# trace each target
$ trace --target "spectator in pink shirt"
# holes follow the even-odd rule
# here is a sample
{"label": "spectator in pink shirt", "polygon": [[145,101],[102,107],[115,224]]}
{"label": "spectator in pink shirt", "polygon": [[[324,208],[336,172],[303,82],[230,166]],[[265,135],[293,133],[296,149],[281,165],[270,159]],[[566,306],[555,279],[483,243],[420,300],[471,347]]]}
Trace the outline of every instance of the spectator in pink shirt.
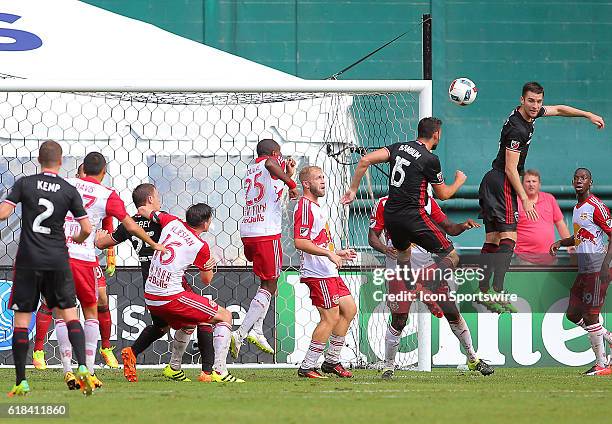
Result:
{"label": "spectator in pink shirt", "polygon": [[528,219],[520,201],[518,206],[519,217],[517,229],[517,239],[515,252],[520,259],[533,264],[550,265],[556,260],[548,254],[548,248],[555,240],[555,226],[561,238],[565,238],[571,236],[564,221],[562,213],[554,196],[549,193],[541,192],[541,179],[538,170],[528,169],[523,176],[523,186],[529,199],[535,203],[535,208],[538,213],[538,219],[534,221]]}

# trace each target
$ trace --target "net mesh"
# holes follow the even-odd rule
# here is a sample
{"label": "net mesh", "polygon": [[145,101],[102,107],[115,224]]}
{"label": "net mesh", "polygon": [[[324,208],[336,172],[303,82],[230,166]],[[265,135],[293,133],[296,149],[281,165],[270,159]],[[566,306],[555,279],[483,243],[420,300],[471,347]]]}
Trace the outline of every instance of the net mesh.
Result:
{"label": "net mesh", "polygon": [[[281,143],[283,155],[294,157],[300,168],[307,165],[321,166],[327,179],[327,193],[323,201],[329,209],[331,230],[337,246],[355,248],[359,253],[358,260],[341,272],[360,306],[358,315],[351,328],[341,360],[360,366],[373,366],[383,357],[388,311],[385,305],[372,300],[372,269],[384,265],[384,258],[368,246],[368,218],[374,202],[386,192],[388,169],[382,166],[368,173],[357,200],[350,208],[341,206],[339,200],[347,186],[357,161],[367,151],[391,143],[415,138],[419,96],[411,93],[174,93],[82,92],[0,93],[0,178],[3,191],[9,190],[16,178],[37,172],[36,157],[41,140],[52,139],[60,142],[64,150],[62,176],[73,176],[85,154],[99,150],[110,162],[104,184],[117,190],[131,212],[135,212],[131,197],[131,190],[143,182],[155,183],[162,196],[164,210],[181,217],[192,203],[204,202],[215,208],[214,222],[206,236],[220,268],[211,286],[205,288],[190,274],[196,290],[210,296],[233,312],[235,326],[240,324],[259,285],[244,257],[238,227],[244,201],[242,181],[247,166],[254,159],[256,142],[263,138],[273,138]],[[285,198],[283,218],[283,273],[279,282],[279,293],[264,323],[265,334],[277,350],[274,356],[263,354],[249,347],[244,349],[238,361],[248,363],[299,363],[306,352],[318,316],[309,299],[306,286],[298,283],[299,258],[290,235],[294,203]],[[137,259],[130,245],[124,244],[117,247],[117,274],[107,280],[113,324],[112,341],[119,347],[129,344],[150,321],[144,305],[142,283]],[[4,276],[2,283],[2,316],[0,334],[0,362],[10,363],[10,321],[6,305],[10,288],[10,272],[20,233],[20,207],[1,228],[0,267]],[[399,358],[400,367],[416,363],[416,319],[411,319],[402,339]],[[169,361],[169,344],[167,338],[156,342],[140,361],[149,364],[159,364]],[[49,365],[59,364],[54,331],[45,346]],[[197,350],[190,346],[183,362],[196,364],[199,359]]]}

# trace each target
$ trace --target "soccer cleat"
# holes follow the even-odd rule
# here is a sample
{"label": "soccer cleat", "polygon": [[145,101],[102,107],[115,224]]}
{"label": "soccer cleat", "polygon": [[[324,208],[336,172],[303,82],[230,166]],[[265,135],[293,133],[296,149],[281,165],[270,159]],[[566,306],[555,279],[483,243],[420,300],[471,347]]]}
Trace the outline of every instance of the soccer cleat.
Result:
{"label": "soccer cleat", "polygon": [[[505,308],[496,302],[495,302],[488,300],[481,299],[479,298],[481,297],[477,296],[475,302],[481,305],[482,305],[490,311],[496,313],[500,314],[504,312],[505,312]],[[495,293],[491,290],[484,294],[491,295]],[[481,293],[483,292],[478,292]]]}
{"label": "soccer cleat", "polygon": [[188,378],[187,378],[183,370],[173,370],[170,365],[166,365],[166,366],[163,371],[163,376],[171,380],[182,382],[189,382],[192,381]]}
{"label": "soccer cleat", "polygon": [[213,371],[210,376],[212,382],[225,383],[244,383],[245,381],[232,375],[228,371],[224,372],[226,373],[220,374],[215,371]]}
{"label": "soccer cleat", "polygon": [[612,368],[608,367],[603,367],[596,365],[594,365],[594,366],[585,372],[584,371],[584,375],[589,376],[603,376],[612,375]]}
{"label": "soccer cleat", "polygon": [[77,370],[76,377],[80,387],[81,391],[84,395],[88,396],[92,395],[95,388],[95,383],[90,373],[85,365],[81,365]]}
{"label": "soccer cleat", "polygon": [[327,362],[323,362],[321,368],[324,373],[334,374],[341,378],[352,378],[353,374],[349,371],[344,368],[341,363],[331,364]]}
{"label": "soccer cleat", "polygon": [[381,377],[381,379],[386,380],[390,380],[394,378],[394,369],[392,368],[384,368]]}
{"label": "soccer cleat", "polygon": [[80,386],[73,372],[66,372],[64,376],[64,380],[69,390],[76,390],[80,388]]}
{"label": "soccer cleat", "polygon": [[243,343],[243,342],[240,338],[237,331],[235,331],[231,333],[230,346],[230,350],[231,356],[235,359],[237,358],[241,347]]}
{"label": "soccer cleat", "polygon": [[47,367],[45,359],[45,354],[44,350],[35,350],[32,355],[33,359],[32,363],[35,368],[39,370],[43,370],[47,369]]}
{"label": "soccer cleat", "polygon": [[316,379],[328,379],[328,377],[323,375],[315,368],[307,369],[299,368],[297,372],[298,376],[300,377]]}
{"label": "soccer cleat", "polygon": [[481,373],[482,375],[486,376],[490,375],[494,373],[494,368],[483,360],[479,359],[475,359],[477,360],[467,362],[468,369],[471,371],[477,371]]}
{"label": "soccer cleat", "polygon": [[263,334],[258,333],[253,330],[252,329],[247,337],[247,341],[253,344],[265,353],[274,354],[274,350],[268,342]]}
{"label": "soccer cleat", "polygon": [[131,347],[127,347],[121,350],[121,355],[123,364],[123,368],[124,376],[129,382],[137,382],[138,380],[136,370],[136,357]]}
{"label": "soccer cleat", "polygon": [[111,368],[116,369],[119,367],[118,362],[112,350],[116,347],[112,346],[108,348],[100,348],[99,351],[106,365]]}
{"label": "soccer cleat", "polygon": [[26,380],[22,380],[19,385],[14,385],[10,392],[7,395],[8,397],[23,396],[27,395],[30,391],[30,388],[27,381]]}
{"label": "soccer cleat", "polygon": [[[506,312],[513,313],[518,313],[518,309],[509,301],[501,300],[496,303]],[[509,293],[503,290],[499,292],[492,292],[498,295],[508,295]]]}
{"label": "soccer cleat", "polygon": [[208,373],[204,371],[201,371],[200,375],[198,377],[198,381],[203,382],[212,382],[212,380],[211,373]]}
{"label": "soccer cleat", "polygon": [[103,386],[103,383],[99,380],[95,374],[92,374],[91,377],[94,384],[95,389],[100,388]]}

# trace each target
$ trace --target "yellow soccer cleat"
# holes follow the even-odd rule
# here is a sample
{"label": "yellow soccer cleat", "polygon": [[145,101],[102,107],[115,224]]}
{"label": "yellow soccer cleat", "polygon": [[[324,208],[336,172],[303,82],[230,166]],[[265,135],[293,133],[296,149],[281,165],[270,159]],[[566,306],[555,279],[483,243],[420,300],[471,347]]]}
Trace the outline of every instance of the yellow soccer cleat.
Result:
{"label": "yellow soccer cleat", "polygon": [[103,385],[103,384],[94,373],[93,375],[92,373],[91,378],[92,380],[95,388],[97,389],[102,387]]}
{"label": "yellow soccer cleat", "polygon": [[64,376],[64,380],[69,390],[76,390],[80,388],[80,386],[73,372],[66,372]]}
{"label": "yellow soccer cleat", "polygon": [[112,346],[108,348],[100,348],[99,351],[106,365],[111,368],[116,369],[119,367],[118,361],[115,356],[112,350],[116,347]]}
{"label": "yellow soccer cleat", "polygon": [[84,395],[88,396],[92,395],[95,388],[95,382],[93,379],[86,366],[82,365],[78,368],[76,375],[77,380],[79,384],[81,390]]}
{"label": "yellow soccer cleat", "polygon": [[26,380],[22,380],[19,385],[14,385],[10,392],[7,395],[8,397],[23,396],[27,395],[30,391],[29,385],[28,384]]}
{"label": "yellow soccer cleat", "polygon": [[47,369],[45,358],[45,354],[44,350],[35,350],[32,355],[33,359],[32,363],[35,368],[39,370],[43,370]]}
{"label": "yellow soccer cleat", "polygon": [[247,337],[247,341],[255,346],[265,353],[274,354],[274,350],[263,335],[258,333],[251,329]]}
{"label": "yellow soccer cleat", "polygon": [[212,382],[223,383],[244,383],[245,381],[241,379],[237,378],[232,375],[228,371],[224,372],[226,373],[220,374],[215,371],[214,370],[211,374],[211,380]]}
{"label": "yellow soccer cleat", "polygon": [[189,382],[192,381],[188,378],[187,378],[183,370],[173,370],[170,365],[168,365],[164,368],[163,372],[163,376],[171,380],[182,382]]}

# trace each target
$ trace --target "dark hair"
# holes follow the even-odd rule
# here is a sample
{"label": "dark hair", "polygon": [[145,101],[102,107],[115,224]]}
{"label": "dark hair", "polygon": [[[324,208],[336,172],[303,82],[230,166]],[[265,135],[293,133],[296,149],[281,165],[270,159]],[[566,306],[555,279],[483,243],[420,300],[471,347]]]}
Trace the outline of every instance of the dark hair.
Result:
{"label": "dark hair", "polygon": [[132,197],[135,206],[138,207],[146,205],[146,201],[148,197],[154,194],[156,188],[153,184],[149,183],[144,183],[139,185],[133,190]]}
{"label": "dark hair", "polygon": [[92,176],[96,176],[100,174],[105,168],[107,163],[105,157],[101,153],[97,152],[89,152],[85,157],[83,161],[83,170],[86,175]]}
{"label": "dark hair", "polygon": [[186,214],[186,220],[187,224],[193,228],[199,227],[201,225],[205,222],[211,219],[213,211],[211,207],[204,203],[199,203],[191,206],[187,209]]}
{"label": "dark hair", "polygon": [[440,129],[442,122],[440,119],[433,117],[428,117],[420,120],[418,124],[418,132],[417,136],[420,138],[428,139],[432,138],[434,133]]}
{"label": "dark hair", "polygon": [[524,177],[529,175],[537,177],[540,182],[541,180],[541,176],[539,171],[535,169],[529,169],[527,170],[526,170],[523,177]]}
{"label": "dark hair", "polygon": [[273,150],[280,150],[280,146],[275,140],[271,139],[263,139],[257,143],[256,151],[258,156],[266,156],[271,155]]}
{"label": "dark hair", "polygon": [[77,174],[80,174],[83,170],[84,165],[82,162],[77,168]]}
{"label": "dark hair", "polygon": [[577,172],[581,170],[586,172],[590,180],[591,179],[592,181],[592,175],[590,170],[586,168],[582,167],[580,167],[575,170],[574,174],[575,176]]}
{"label": "dark hair", "polygon": [[524,97],[525,96],[527,92],[531,92],[535,94],[540,94],[544,95],[544,88],[537,82],[528,82],[526,83],[525,83],[522,89],[522,97]]}
{"label": "dark hair", "polygon": [[55,141],[51,140],[47,140],[41,144],[39,150],[39,154],[38,159],[42,167],[49,166],[57,165],[61,162],[62,154],[62,149],[59,143]]}

